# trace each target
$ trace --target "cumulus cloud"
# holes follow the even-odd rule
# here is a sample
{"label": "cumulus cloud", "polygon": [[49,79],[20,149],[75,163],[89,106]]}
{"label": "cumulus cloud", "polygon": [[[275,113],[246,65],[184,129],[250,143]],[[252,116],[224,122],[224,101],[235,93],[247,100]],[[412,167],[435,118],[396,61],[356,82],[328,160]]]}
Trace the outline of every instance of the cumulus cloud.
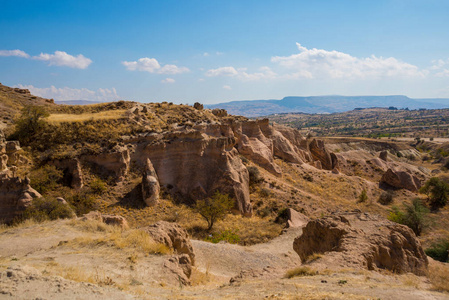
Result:
{"label": "cumulus cloud", "polygon": [[40,55],[31,57],[34,59],[47,62],[51,66],[66,66],[71,68],[86,69],[92,62],[92,60],[80,54],[76,56],[73,56],[63,51],[55,51],[54,54],[41,53]]}
{"label": "cumulus cloud", "polygon": [[230,90],[232,89],[231,86],[227,85],[225,85],[224,84],[223,89]]}
{"label": "cumulus cloud", "polygon": [[0,56],[14,56],[19,57],[28,58],[31,56],[25,52],[21,50],[15,49],[17,50],[0,50]]}
{"label": "cumulus cloud", "polygon": [[86,88],[78,89],[66,87],[61,88],[57,88],[54,86],[43,88],[34,87],[33,85],[22,85],[20,84],[16,86],[23,89],[29,89],[32,94],[42,97],[47,98],[52,98],[56,100],[87,100],[103,102],[115,101],[120,99],[115,88],[110,89],[106,89],[100,88],[96,91],[93,91]]}
{"label": "cumulus cloud", "polygon": [[180,67],[173,65],[168,64],[161,67],[159,63],[155,58],[151,58],[145,57],[146,58],[141,58],[136,61],[123,61],[122,63],[128,70],[133,71],[143,71],[151,73],[166,74],[178,74],[187,72],[191,71],[185,67]]}
{"label": "cumulus cloud", "polygon": [[160,81],[163,83],[174,83],[175,81],[175,80],[171,78],[167,78]]}
{"label": "cumulus cloud", "polygon": [[205,75],[209,77],[225,76],[229,77],[233,77],[237,78],[241,80],[248,80],[273,79],[278,75],[273,72],[270,68],[266,66],[259,68],[259,72],[252,73],[248,73],[246,68],[242,68],[236,69],[231,66],[227,67],[222,67],[215,69],[211,69],[207,71]]}
{"label": "cumulus cloud", "polygon": [[355,78],[378,77],[392,77],[396,76],[409,77],[423,77],[428,73],[411,64],[399,61],[398,59],[391,57],[387,58],[372,56],[364,58],[355,57],[345,53],[333,50],[329,51],[322,49],[309,49],[296,42],[299,53],[288,56],[276,56],[271,58],[272,62],[293,71],[286,77],[297,78],[318,78],[322,77],[339,78]]}

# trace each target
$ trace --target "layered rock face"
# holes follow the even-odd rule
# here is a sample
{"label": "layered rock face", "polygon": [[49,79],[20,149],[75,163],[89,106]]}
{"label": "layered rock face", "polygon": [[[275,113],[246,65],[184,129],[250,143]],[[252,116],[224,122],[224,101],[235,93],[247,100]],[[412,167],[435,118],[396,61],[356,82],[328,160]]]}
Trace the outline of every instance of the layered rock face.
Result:
{"label": "layered rock face", "polygon": [[100,171],[106,172],[114,174],[117,181],[120,181],[124,179],[128,173],[129,169],[130,161],[130,154],[128,149],[124,147],[117,147],[117,149],[113,149],[111,152],[107,152],[101,153],[97,155],[85,155],[81,157],[82,161],[98,166],[101,170]]}
{"label": "layered rock face", "polygon": [[68,183],[72,188],[77,189],[81,189],[84,185],[83,173],[82,173],[80,161],[76,157],[71,159],[59,160],[54,160],[49,163],[62,170],[64,177],[64,181]]}
{"label": "layered rock face", "polygon": [[294,240],[293,248],[304,262],[313,253],[325,253],[317,264],[331,265],[343,268],[351,267],[371,270],[386,269],[399,273],[411,272],[418,275],[424,275],[427,269],[428,261],[420,243],[411,229],[405,226],[389,221],[379,216],[357,212],[353,213],[344,213],[310,221],[303,230],[303,234]]}

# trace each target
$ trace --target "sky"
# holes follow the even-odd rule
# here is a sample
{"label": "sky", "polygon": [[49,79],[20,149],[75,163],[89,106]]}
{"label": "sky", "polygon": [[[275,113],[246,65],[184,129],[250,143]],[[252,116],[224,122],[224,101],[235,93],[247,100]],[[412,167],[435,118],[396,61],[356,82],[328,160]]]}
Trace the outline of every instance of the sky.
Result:
{"label": "sky", "polygon": [[58,100],[80,100],[113,101],[121,99],[145,102],[170,101],[176,103],[217,103],[235,100],[280,99],[286,96],[346,95],[404,95],[414,98],[449,98],[449,1],[443,0],[339,0],[291,1],[287,0],[267,1],[263,0],[155,1],[80,0],[76,1],[12,1],[0,0],[0,82],[4,85],[27,88],[37,95]]}

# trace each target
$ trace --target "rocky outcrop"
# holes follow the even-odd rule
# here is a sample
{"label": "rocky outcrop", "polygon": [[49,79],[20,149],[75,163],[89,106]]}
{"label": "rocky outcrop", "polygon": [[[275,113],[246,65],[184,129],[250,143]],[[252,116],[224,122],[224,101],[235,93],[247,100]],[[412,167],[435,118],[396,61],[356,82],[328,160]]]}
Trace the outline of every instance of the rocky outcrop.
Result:
{"label": "rocky outcrop", "polygon": [[228,115],[227,111],[224,109],[223,109],[216,108],[212,110],[212,114],[213,114],[218,117],[224,117]]}
{"label": "rocky outcrop", "polygon": [[287,228],[291,228],[302,227],[306,226],[310,219],[306,216],[304,214],[300,213],[295,210],[289,207],[286,211],[287,221]]}
{"label": "rocky outcrop", "polygon": [[204,105],[198,102],[195,102],[194,104],[194,108],[198,110],[202,110],[204,109]]}
{"label": "rocky outcrop", "polygon": [[177,276],[177,279],[184,285],[189,285],[190,283],[190,278],[192,271],[192,263],[190,257],[186,254],[182,254],[180,255],[172,256],[164,262],[164,267],[168,269]]}
{"label": "rocky outcrop", "polygon": [[331,154],[325,147],[324,143],[322,140],[312,139],[309,144],[308,146],[312,157],[315,161],[319,161],[321,164],[322,168],[327,170],[331,170],[334,168],[332,159]]}
{"label": "rocky outcrop", "polygon": [[82,156],[81,160],[96,166],[99,168],[98,172],[105,172],[109,174],[111,173],[115,175],[116,181],[122,181],[128,173],[130,164],[130,155],[129,150],[125,147],[118,147],[111,152],[106,152],[95,155],[86,155]]}
{"label": "rocky outcrop", "polygon": [[249,197],[249,175],[239,156],[238,150],[234,148],[235,140],[234,136],[208,135],[195,129],[168,133],[161,135],[151,135],[141,140],[134,159],[145,164],[148,157],[152,163],[161,186],[165,186],[175,197],[180,196],[187,201],[193,202],[200,199],[212,196],[217,190],[230,196],[235,199],[235,208],[244,215],[249,216],[253,213]]}
{"label": "rocky outcrop", "polygon": [[311,221],[307,225],[303,230],[303,234],[294,240],[293,247],[300,257],[302,261],[306,261],[309,256],[315,253],[325,253],[317,264],[345,268],[362,268],[370,270],[386,269],[399,273],[411,272],[418,275],[424,275],[428,265],[428,261],[419,241],[411,229],[405,226],[386,220],[379,216],[357,212],[334,215]]}
{"label": "rocky outcrop", "polygon": [[10,177],[6,175],[2,175],[0,178],[0,223],[10,223],[23,212],[26,208],[32,204],[33,198],[39,198],[42,196],[30,186],[30,182],[28,178],[22,179],[18,177]]}
{"label": "rocky outcrop", "polygon": [[413,192],[417,192],[421,186],[421,182],[415,175],[411,174],[408,170],[402,169],[395,169],[389,168],[381,178],[381,182],[396,188],[405,189],[409,190]]}
{"label": "rocky outcrop", "polygon": [[75,158],[70,158],[72,159],[54,160],[48,163],[53,165],[57,168],[63,171],[63,180],[71,187],[75,189],[81,189],[84,185],[84,181],[81,166],[79,159]]}
{"label": "rocky outcrop", "polygon": [[379,158],[384,161],[387,162],[388,160],[388,151],[386,150],[384,150],[379,153]]}
{"label": "rocky outcrop", "polygon": [[143,200],[147,206],[154,206],[158,204],[159,199],[160,187],[156,172],[150,160],[151,159],[147,159],[144,170],[143,174],[142,183],[142,192]]}
{"label": "rocky outcrop", "polygon": [[164,221],[161,221],[149,226],[141,228],[139,229],[148,233],[152,237],[154,241],[165,245],[179,254],[186,254],[190,259],[193,266],[195,262],[195,257],[192,245],[189,238],[187,231],[177,224]]}

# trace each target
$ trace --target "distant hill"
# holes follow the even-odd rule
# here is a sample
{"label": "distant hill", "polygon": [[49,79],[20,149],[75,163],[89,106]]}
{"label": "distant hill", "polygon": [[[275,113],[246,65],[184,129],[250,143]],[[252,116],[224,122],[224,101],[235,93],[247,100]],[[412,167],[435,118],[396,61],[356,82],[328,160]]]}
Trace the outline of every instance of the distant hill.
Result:
{"label": "distant hill", "polygon": [[422,108],[430,109],[449,108],[449,99],[413,99],[403,95],[381,96],[345,96],[331,95],[329,96],[321,96],[301,97],[291,96],[278,100],[273,99],[269,100],[255,100],[233,101],[224,103],[205,105],[208,108],[222,108],[227,110],[230,114],[241,115],[248,117],[255,117],[278,113],[298,112],[309,113],[329,113],[349,111],[358,108],[381,107],[388,107],[393,106],[399,108],[419,109]]}
{"label": "distant hill", "polygon": [[101,101],[82,100],[55,100],[56,105],[57,104],[68,105],[86,105],[102,103]]}

